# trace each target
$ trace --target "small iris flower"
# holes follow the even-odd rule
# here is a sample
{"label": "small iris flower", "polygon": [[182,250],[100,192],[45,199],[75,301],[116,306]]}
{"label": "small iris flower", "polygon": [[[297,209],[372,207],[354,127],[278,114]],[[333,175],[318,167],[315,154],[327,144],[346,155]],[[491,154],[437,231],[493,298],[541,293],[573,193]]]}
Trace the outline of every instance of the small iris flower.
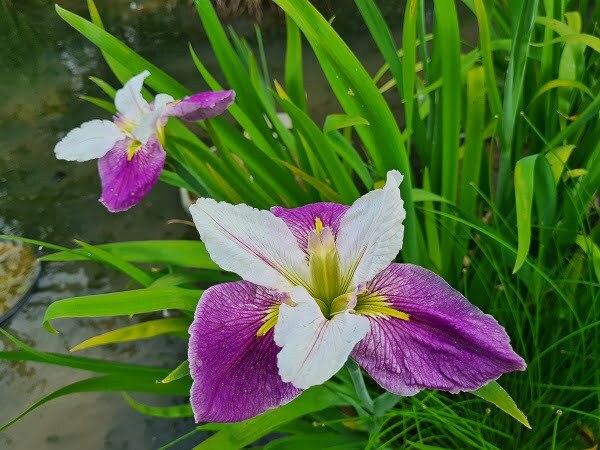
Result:
{"label": "small iris flower", "polygon": [[166,154],[163,148],[164,142],[164,127],[169,117],[173,116],[189,121],[199,121],[214,117],[224,112],[236,97],[234,91],[212,91],[199,93],[176,101],[168,94],[158,94],[152,103],[148,103],[142,96],[141,92],[145,78],[151,75],[147,70],[130,79],[115,95],[115,105],[118,113],[113,120],[91,120],[70,131],[55,147],[56,158],[81,162],[98,158],[98,167],[102,188],[100,202],[111,212],[118,212],[127,210],[135,205],[145,197],[157,182],[165,162]]}
{"label": "small iris flower", "polygon": [[289,402],[305,389],[325,382],[340,370],[350,356],[377,382],[388,391],[403,396],[413,395],[425,388],[453,392],[476,390],[507,372],[526,369],[525,361],[513,351],[504,328],[491,316],[483,313],[437,275],[419,266],[392,262],[402,247],[404,210],[399,188],[402,178],[398,171],[389,171],[385,186],[361,197],[350,207],[333,203],[316,203],[292,209],[273,207],[271,212],[202,198],[190,208],[194,221],[212,259],[224,269],[241,275],[243,281],[220,284],[207,289],[200,299],[191,328],[188,353],[192,378],[191,403],[197,421],[230,422],[243,420]]}

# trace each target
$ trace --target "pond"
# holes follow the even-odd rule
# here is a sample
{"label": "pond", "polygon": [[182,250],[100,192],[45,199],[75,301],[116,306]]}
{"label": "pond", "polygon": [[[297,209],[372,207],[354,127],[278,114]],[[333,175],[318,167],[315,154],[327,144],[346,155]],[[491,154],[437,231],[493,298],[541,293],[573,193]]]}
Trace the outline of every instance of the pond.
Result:
{"label": "pond", "polygon": [[[92,243],[148,239],[196,239],[196,231],[182,224],[168,224],[170,219],[186,219],[177,190],[161,184],[140,204],[128,212],[111,215],[97,201],[100,189],[95,162],[79,164],[56,160],[51,149],[65,132],[87,120],[106,116],[98,108],[78,98],[82,95],[101,96],[99,89],[86,78],[93,75],[117,85],[96,48],[58,18],[51,3],[42,0],[0,1],[0,27],[4,30],[1,39],[0,98],[4,99],[0,109],[0,233],[24,236],[65,245],[77,239]],[[44,406],[0,435],[0,447],[15,449],[154,449],[193,428],[192,421],[152,420],[130,409],[118,394],[87,394],[59,399]],[[189,57],[187,43],[191,42],[209,69],[218,74],[215,58],[210,49],[191,1],[164,0],[138,1],[109,0],[98,3],[107,28],[143,55],[192,89],[202,90],[204,86]],[[3,327],[35,349],[64,353],[86,338],[126,324],[129,319],[73,320],[58,322],[59,335],[51,335],[41,328],[41,320],[48,303],[63,298],[128,288],[125,280],[103,268],[90,264],[55,264],[44,264],[39,282],[28,303]],[[87,374],[50,366],[19,362],[0,366],[0,423],[4,423],[53,390],[83,378]],[[172,367],[185,358],[185,344],[177,339],[159,339],[86,352],[88,356]],[[343,1],[323,3],[327,16],[336,15],[336,24],[371,73],[376,73],[382,62],[367,34],[356,10]],[[318,122],[339,108],[307,47],[305,80],[308,87],[311,112]],[[282,16],[265,11],[262,24],[270,72],[274,78],[282,80],[285,46],[284,22]],[[238,33],[255,45],[254,19],[246,15],[228,21]],[[61,6],[85,16],[85,1],[61,1]],[[391,23],[401,24],[402,5],[396,5]],[[400,109],[397,95],[389,97],[396,111]],[[0,349],[13,348],[2,343]]]}

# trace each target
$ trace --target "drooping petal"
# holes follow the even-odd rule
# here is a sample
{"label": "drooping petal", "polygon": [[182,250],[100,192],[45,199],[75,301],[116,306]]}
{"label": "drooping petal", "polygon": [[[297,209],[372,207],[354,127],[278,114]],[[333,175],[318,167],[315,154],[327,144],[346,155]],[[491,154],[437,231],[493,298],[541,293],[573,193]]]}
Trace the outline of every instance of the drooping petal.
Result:
{"label": "drooping petal", "polygon": [[511,349],[508,335],[493,317],[482,312],[437,275],[421,267],[408,264],[392,264],[367,284],[367,289],[386,298],[391,307],[408,315],[408,320],[374,315],[369,317],[371,328],[366,337],[357,345],[352,354],[353,358],[384,388],[399,395],[412,395],[425,388],[446,390],[453,393],[477,389],[507,372],[526,369],[525,361]]}
{"label": "drooping petal", "polygon": [[342,273],[352,277],[350,285],[357,285],[362,282],[367,282],[391,263],[402,247],[404,229],[402,223],[405,217],[405,212],[400,194],[399,186],[402,180],[402,175],[396,170],[388,171],[386,185],[381,189],[374,190],[364,195],[355,202],[342,217],[336,242],[340,258]]}
{"label": "drooping petal", "polygon": [[164,116],[175,116],[188,121],[201,121],[215,117],[223,113],[233,102],[235,98],[235,92],[231,90],[224,91],[213,91],[201,92],[172,103],[166,108]]}
{"label": "drooping petal", "polygon": [[291,299],[296,305],[292,306],[284,303],[280,306],[278,322],[275,326],[275,343],[282,348],[277,357],[277,364],[281,378],[285,382],[289,382],[298,388],[305,389],[325,382],[341,369],[353,348],[369,332],[369,320],[365,317],[345,311],[335,315],[329,320],[324,317],[317,303],[303,287],[295,287],[290,291]]}
{"label": "drooping petal", "polygon": [[308,267],[305,255],[298,245],[292,233],[283,221],[268,211],[256,209],[244,204],[234,205],[203,197],[190,207],[190,212],[202,239],[213,260],[223,269],[237,273],[244,279],[260,285],[287,292],[292,286],[305,283],[308,278]]}
{"label": "drooping petal", "polygon": [[124,135],[121,131],[112,121],[104,120],[93,120],[84,123],[79,127],[72,130],[59,142],[55,145],[55,154],[58,159],[81,162],[99,158],[103,156],[114,146],[117,141],[123,139]]}
{"label": "drooping petal", "polygon": [[128,156],[132,139],[124,139],[116,143],[110,151],[97,162],[102,186],[102,193],[100,201],[110,212],[124,211],[136,205],[154,186],[157,182],[165,162],[166,154],[154,134],[146,144],[136,151],[130,160]]}
{"label": "drooping petal", "polygon": [[138,124],[133,127],[132,132],[133,136],[139,141],[145,144],[151,136],[158,133],[158,129],[164,125],[165,119],[162,117],[167,104],[173,101],[173,99],[170,95],[164,94],[159,94],[155,97],[155,101],[149,105],[150,110],[142,115]]}
{"label": "drooping petal", "polygon": [[227,422],[241,421],[288,402],[297,396],[301,391],[290,384],[282,382],[277,371],[277,347],[274,342],[272,329],[265,334],[256,336],[266,316],[278,303],[268,289],[245,281],[216,285],[205,291],[198,305],[193,323],[189,331],[191,336],[188,351],[191,375],[194,380],[191,391],[191,402],[196,421]]}
{"label": "drooping petal", "polygon": [[115,97],[115,105],[118,112],[128,120],[136,123],[140,120],[142,116],[150,110],[149,105],[143,97],[141,93],[144,81],[150,74],[150,72],[146,70],[128,80],[123,87],[116,92]]}
{"label": "drooping petal", "polygon": [[311,231],[314,231],[318,219],[320,220],[323,227],[329,227],[335,236],[336,236],[339,229],[341,217],[348,210],[348,206],[335,203],[330,203],[322,202],[289,209],[277,206],[271,208],[271,212],[276,216],[281,218],[291,230],[302,249],[306,251],[308,246],[308,236]]}

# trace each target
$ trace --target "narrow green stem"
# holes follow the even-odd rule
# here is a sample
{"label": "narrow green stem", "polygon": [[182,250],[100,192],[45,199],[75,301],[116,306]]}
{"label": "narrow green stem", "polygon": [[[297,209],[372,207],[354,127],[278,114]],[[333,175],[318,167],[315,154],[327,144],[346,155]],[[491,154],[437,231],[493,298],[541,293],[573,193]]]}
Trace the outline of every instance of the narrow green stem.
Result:
{"label": "narrow green stem", "polygon": [[346,364],[346,368],[347,368],[355,388],[356,393],[364,409],[371,413],[373,412],[374,404],[372,399],[368,391],[359,365],[353,360],[349,358]]}

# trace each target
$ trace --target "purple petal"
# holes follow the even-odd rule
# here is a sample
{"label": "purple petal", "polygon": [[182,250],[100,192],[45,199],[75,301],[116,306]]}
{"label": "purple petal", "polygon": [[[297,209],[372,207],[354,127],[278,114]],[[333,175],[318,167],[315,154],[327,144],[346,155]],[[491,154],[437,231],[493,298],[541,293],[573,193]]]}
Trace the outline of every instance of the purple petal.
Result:
{"label": "purple petal", "polygon": [[281,218],[291,230],[302,249],[306,251],[308,244],[308,235],[310,231],[315,230],[315,222],[318,217],[320,219],[324,227],[330,227],[334,235],[338,232],[341,219],[344,213],[348,210],[349,206],[335,203],[327,203],[323,202],[310,204],[300,207],[289,209],[277,206],[271,208],[271,212],[276,216]]}
{"label": "purple petal", "polygon": [[453,393],[477,389],[507,372],[526,369],[525,361],[512,350],[505,329],[491,316],[483,313],[437,275],[421,267],[408,264],[392,264],[367,284],[367,290],[385,296],[392,307],[409,315],[409,321],[388,317],[370,317],[371,331],[355,348],[352,356],[383,388],[400,395],[413,395],[423,388],[446,390]]}
{"label": "purple petal", "polygon": [[98,166],[102,187],[102,194],[99,201],[111,212],[118,212],[127,210],[137,204],[153,187],[157,182],[164,165],[166,154],[154,134],[149,139],[145,145],[136,152],[129,161],[128,156],[128,149],[131,139],[125,139],[120,141],[104,156],[98,160]]}
{"label": "purple petal", "polygon": [[269,289],[244,281],[216,285],[205,291],[196,310],[195,319],[189,330],[191,336],[188,351],[191,375],[194,381],[191,391],[191,402],[196,421],[227,422],[241,421],[257,415],[269,409],[285,404],[300,394],[301,390],[281,381],[277,367],[277,354],[280,350],[275,344],[272,329],[258,338],[257,334],[269,309],[278,303]]}
{"label": "purple petal", "polygon": [[187,121],[200,121],[218,116],[224,112],[233,102],[235,98],[235,93],[232,89],[225,91],[210,91],[198,93],[169,104],[164,112],[163,117],[173,116],[178,117]]}

